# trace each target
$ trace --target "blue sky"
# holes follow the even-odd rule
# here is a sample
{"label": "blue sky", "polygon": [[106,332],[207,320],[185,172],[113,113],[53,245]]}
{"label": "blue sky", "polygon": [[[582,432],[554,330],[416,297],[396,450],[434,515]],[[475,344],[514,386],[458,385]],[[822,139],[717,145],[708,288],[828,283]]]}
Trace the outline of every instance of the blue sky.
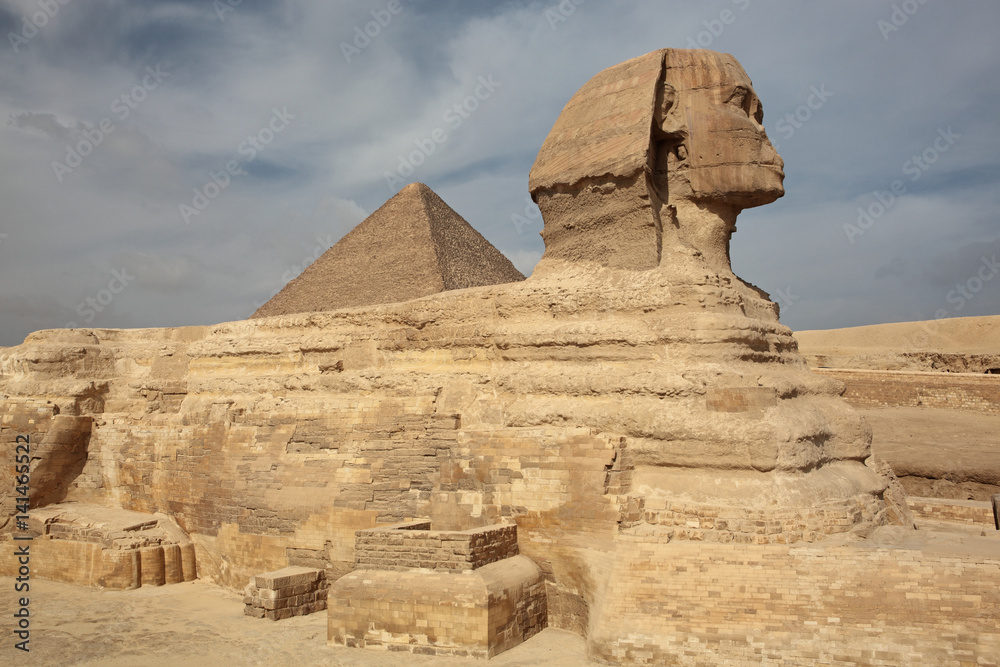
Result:
{"label": "blue sky", "polygon": [[[589,77],[606,67],[659,48],[700,46],[734,54],[749,72],[764,106],[764,125],[786,162],[785,198],[741,215],[732,248],[734,270],[782,304],[782,321],[796,330],[1000,313],[1000,227],[997,220],[1000,172],[1000,4],[985,0],[841,0],[824,4],[763,0],[473,3],[411,0],[356,2],[218,0],[146,2],[63,0],[0,0],[0,213],[0,345],[16,345],[32,330],[67,326],[140,327],[214,323],[244,318],[408,181],[424,181],[527,274],[543,251],[536,209],[526,205],[528,170],[564,103]],[[433,145],[417,166],[408,161],[413,151]]]}

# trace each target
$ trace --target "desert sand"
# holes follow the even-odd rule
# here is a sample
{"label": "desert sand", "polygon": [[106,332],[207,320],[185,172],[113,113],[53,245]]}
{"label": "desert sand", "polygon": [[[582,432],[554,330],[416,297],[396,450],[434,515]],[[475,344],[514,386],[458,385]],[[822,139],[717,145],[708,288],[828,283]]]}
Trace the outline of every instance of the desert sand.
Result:
{"label": "desert sand", "polygon": [[957,372],[985,372],[990,369],[1000,369],[1000,315],[990,316],[954,318],[926,321],[893,323],[837,329],[796,331],[795,335],[801,352],[812,366],[823,367],[883,370],[935,370]]}
{"label": "desert sand", "polygon": [[889,462],[909,496],[968,499],[986,501],[993,494],[1000,493],[1000,415],[965,411],[924,408],[888,408],[861,411],[873,429],[873,454]]}

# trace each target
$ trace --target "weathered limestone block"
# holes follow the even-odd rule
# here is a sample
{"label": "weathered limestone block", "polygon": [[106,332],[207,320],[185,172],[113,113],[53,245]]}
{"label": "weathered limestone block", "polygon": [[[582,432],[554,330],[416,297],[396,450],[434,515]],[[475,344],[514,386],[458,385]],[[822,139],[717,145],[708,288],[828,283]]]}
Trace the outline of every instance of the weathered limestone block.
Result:
{"label": "weathered limestone block", "polygon": [[[31,575],[83,585],[122,590],[194,580],[197,576],[193,543],[170,519],[119,509],[68,502],[31,510],[28,515],[27,529],[17,531],[22,535],[30,535]],[[16,544],[8,531],[0,539],[0,574],[14,575],[19,567],[12,545]]]}
{"label": "weathered limestone block", "polygon": [[488,658],[519,644],[546,627],[547,617],[544,579],[539,567],[523,556],[516,556],[475,569],[455,572],[420,570],[399,571],[362,569],[344,576],[331,586],[328,609],[328,643],[335,645],[433,655],[450,655]]}
{"label": "weathered limestone block", "polygon": [[995,517],[994,510],[1000,503],[1000,497],[994,496],[993,502],[935,498],[928,498],[909,496],[907,499],[909,508],[915,517],[922,519],[988,526],[995,526]]}
{"label": "weathered limestone block", "polygon": [[325,571],[319,569],[291,566],[276,571],[255,575],[244,591],[244,611],[246,615],[273,620],[280,620],[294,616],[305,615],[326,609],[328,584]]}
{"label": "weathered limestone block", "polygon": [[517,525],[494,525],[462,531],[431,531],[429,521],[419,520],[356,532],[355,567],[361,569],[407,570],[416,568],[455,571],[471,571],[497,561],[518,555],[517,534]]}
{"label": "weathered limestone block", "polygon": [[546,627],[548,620],[545,584],[540,567],[518,554],[516,525],[496,525],[462,531],[434,531],[425,519],[356,532],[356,570],[334,582],[330,595],[328,640],[331,644],[438,655],[456,655],[489,658],[518,644]]}

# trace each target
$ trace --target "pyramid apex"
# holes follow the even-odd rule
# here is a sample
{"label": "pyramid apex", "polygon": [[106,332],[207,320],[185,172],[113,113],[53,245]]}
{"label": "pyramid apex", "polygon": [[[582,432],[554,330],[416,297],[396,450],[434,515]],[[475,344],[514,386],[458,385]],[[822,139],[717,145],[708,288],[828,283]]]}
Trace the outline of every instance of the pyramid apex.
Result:
{"label": "pyramid apex", "polygon": [[423,183],[419,182],[413,182],[403,187],[397,194],[409,193],[416,194],[422,194],[428,192],[433,192],[430,187]]}

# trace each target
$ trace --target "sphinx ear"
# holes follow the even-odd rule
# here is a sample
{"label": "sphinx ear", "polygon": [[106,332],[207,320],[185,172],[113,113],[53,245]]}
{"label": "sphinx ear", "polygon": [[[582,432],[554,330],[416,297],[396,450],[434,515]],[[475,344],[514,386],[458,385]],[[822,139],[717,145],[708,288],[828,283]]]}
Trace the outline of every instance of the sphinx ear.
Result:
{"label": "sphinx ear", "polygon": [[654,133],[660,137],[680,135],[684,126],[683,120],[677,116],[677,93],[675,88],[667,82],[661,82],[658,87],[655,104],[653,124],[654,128]]}

